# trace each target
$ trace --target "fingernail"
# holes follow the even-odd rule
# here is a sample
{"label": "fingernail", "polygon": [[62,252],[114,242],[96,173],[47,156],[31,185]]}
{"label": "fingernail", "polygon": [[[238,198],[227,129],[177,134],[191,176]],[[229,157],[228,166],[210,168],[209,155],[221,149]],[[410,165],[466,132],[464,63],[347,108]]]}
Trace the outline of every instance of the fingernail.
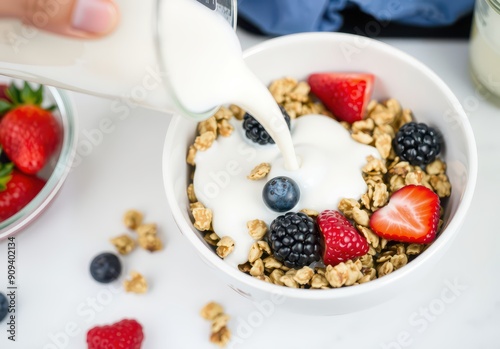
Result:
{"label": "fingernail", "polygon": [[72,24],[73,28],[82,31],[96,34],[105,33],[112,29],[117,20],[118,14],[117,9],[114,3],[108,0],[77,0],[73,13],[72,20]]}

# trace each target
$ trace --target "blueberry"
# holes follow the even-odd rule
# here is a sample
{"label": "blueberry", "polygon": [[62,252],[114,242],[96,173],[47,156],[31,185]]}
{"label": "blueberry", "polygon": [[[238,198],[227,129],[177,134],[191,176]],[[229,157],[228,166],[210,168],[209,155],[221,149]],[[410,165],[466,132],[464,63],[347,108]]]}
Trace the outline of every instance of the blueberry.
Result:
{"label": "blueberry", "polygon": [[4,320],[7,315],[8,311],[8,301],[6,297],[3,293],[0,293],[0,323]]}
{"label": "blueberry", "polygon": [[109,283],[115,280],[120,276],[122,268],[121,263],[119,259],[115,254],[111,253],[102,253],[95,257],[92,261],[90,267],[90,272],[93,278],[97,281],[101,283]]}
{"label": "blueberry", "polygon": [[300,191],[296,182],[289,177],[281,176],[280,177],[276,177],[268,181],[263,188],[262,196],[265,203],[271,210],[278,212],[286,212],[292,209],[298,202],[300,198]]}

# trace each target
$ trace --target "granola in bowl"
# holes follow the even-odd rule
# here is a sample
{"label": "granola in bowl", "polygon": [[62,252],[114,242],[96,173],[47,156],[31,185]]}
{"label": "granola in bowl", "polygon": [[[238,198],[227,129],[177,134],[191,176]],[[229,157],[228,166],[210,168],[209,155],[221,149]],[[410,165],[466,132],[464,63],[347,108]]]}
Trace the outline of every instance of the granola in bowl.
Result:
{"label": "granola in bowl", "polygon": [[[241,272],[269,283],[294,288],[317,289],[337,288],[365,283],[384,276],[404,267],[426,249],[439,234],[443,221],[443,206],[451,193],[451,185],[446,172],[446,162],[438,156],[442,140],[434,129],[423,124],[417,124],[411,110],[403,108],[396,99],[372,100],[364,106],[362,118],[353,119],[353,113],[341,117],[323,102],[320,93],[313,93],[308,82],[287,77],[271,82],[269,89],[278,104],[283,108],[295,127],[303,126],[296,121],[314,114],[321,114],[332,123],[340,124],[355,142],[373,149],[359,168],[359,176],[364,181],[365,189],[359,196],[341,197],[336,206],[304,207],[300,201],[284,211],[275,210],[273,221],[260,216],[246,221],[248,244],[240,247],[230,234],[224,234],[216,230],[213,223],[215,215],[206,196],[197,192],[193,179],[198,171],[196,165],[197,155],[208,150],[221,139],[232,137],[245,137],[244,131],[247,114],[237,106],[223,107],[212,117],[198,124],[197,135],[187,154],[187,163],[192,166],[192,179],[187,188],[193,224],[219,257],[225,259],[237,250],[245,249],[246,259],[236,265]],[[422,206],[434,208],[429,212],[425,212],[427,229],[424,233],[413,229],[399,228],[396,233],[389,228],[396,218],[394,211],[405,214],[406,206],[417,211],[411,214],[418,216],[425,210]],[[248,172],[235,174],[249,182],[259,182],[262,186],[273,179],[273,165],[268,162],[254,162]],[[282,237],[290,223],[298,227],[309,225],[303,232],[305,237],[290,238],[295,232],[293,228],[289,236]],[[344,251],[338,252],[339,230],[343,238],[349,239],[352,246],[342,247]],[[417,139],[416,132],[423,140],[415,155],[415,150],[408,137]],[[223,151],[223,147],[218,143],[214,151]],[[245,198],[241,198],[240,204],[244,211]],[[260,144],[252,144],[258,153]],[[398,221],[401,227],[409,221]],[[313,259],[302,258],[305,254]],[[423,222],[412,222],[418,226]],[[299,257],[291,256],[295,251]],[[204,197],[203,204],[198,197]]]}

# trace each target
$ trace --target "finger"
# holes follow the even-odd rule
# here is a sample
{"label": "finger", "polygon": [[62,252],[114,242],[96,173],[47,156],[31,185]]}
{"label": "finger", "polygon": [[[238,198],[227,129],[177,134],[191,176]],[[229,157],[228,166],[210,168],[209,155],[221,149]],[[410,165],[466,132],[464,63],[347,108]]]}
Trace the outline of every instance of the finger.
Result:
{"label": "finger", "polygon": [[24,3],[20,18],[26,23],[34,26],[40,29],[68,36],[84,38],[97,38],[105,35],[111,32],[116,28],[119,18],[119,11],[117,6],[113,0],[6,0],[9,1],[20,1]]}

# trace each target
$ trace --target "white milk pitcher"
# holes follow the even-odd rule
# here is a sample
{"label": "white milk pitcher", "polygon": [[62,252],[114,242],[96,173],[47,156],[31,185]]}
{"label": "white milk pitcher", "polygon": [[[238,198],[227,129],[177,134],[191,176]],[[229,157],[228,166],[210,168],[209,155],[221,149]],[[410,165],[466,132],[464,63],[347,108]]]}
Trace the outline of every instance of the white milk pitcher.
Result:
{"label": "white milk pitcher", "polygon": [[[169,6],[170,14],[173,7],[179,16],[189,16],[189,13],[181,13],[183,8],[176,5],[180,2],[192,2],[197,1],[210,10],[223,16],[232,28],[236,28],[236,0],[116,0],[121,14],[120,23],[113,33],[101,39],[88,40],[63,37],[24,25],[18,21],[7,19],[0,19],[0,74],[41,84],[49,85],[113,99],[115,104],[111,107],[117,108],[124,103],[142,106],[167,112],[178,112],[197,119],[207,118],[215,109],[193,112],[188,110],[178,100],[169,84],[169,67],[165,65],[164,56],[169,54],[162,45],[162,29],[174,30],[165,19],[165,9]],[[174,34],[183,37],[182,29]],[[207,12],[203,6],[195,4]],[[209,38],[215,40],[219,38]]]}

